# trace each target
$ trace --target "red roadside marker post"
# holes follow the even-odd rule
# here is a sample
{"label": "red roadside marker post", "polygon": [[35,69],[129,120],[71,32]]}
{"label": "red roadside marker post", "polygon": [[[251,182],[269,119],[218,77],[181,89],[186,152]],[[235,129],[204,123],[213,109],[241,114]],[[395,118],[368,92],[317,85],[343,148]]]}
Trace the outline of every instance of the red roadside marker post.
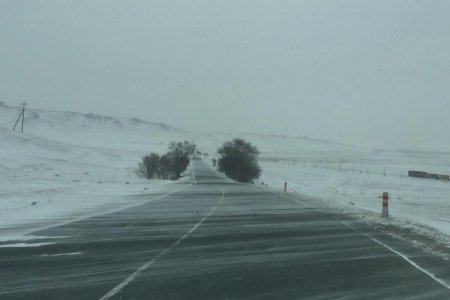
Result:
{"label": "red roadside marker post", "polygon": [[388,208],[388,204],[389,196],[387,192],[383,192],[382,199],[382,218],[388,218],[389,216]]}

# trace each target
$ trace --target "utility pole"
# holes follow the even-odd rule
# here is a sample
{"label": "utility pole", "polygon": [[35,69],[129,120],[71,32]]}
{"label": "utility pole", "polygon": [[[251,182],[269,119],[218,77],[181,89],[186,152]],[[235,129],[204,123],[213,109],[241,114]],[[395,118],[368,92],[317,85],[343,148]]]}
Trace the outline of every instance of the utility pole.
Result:
{"label": "utility pole", "polygon": [[25,110],[25,106],[28,105],[27,103],[23,102],[22,104],[21,102],[22,108],[21,112],[13,128],[13,132],[14,131],[20,119],[21,118],[22,118],[21,131],[23,134],[24,120]]}

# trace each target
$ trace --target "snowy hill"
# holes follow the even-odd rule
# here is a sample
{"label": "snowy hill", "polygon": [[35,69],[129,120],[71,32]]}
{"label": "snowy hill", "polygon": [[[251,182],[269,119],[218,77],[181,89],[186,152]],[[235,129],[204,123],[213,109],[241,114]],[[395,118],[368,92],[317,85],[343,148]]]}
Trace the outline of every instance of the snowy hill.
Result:
{"label": "snowy hill", "polygon": [[[27,107],[25,121],[25,133],[42,137],[48,140],[53,140],[78,145],[123,149],[138,149],[140,144],[144,151],[147,146],[150,150],[154,148],[159,151],[163,151],[170,140],[191,140],[196,142],[201,150],[212,153],[226,141],[238,137],[243,138],[255,144],[264,155],[272,156],[281,153],[296,152],[309,150],[314,151],[347,151],[356,147],[333,142],[305,137],[293,137],[282,135],[255,133],[250,132],[246,133],[219,132],[211,133],[201,133],[191,132],[160,123],[156,123],[133,118],[120,118],[91,114],[83,114],[71,112],[41,110]],[[12,128],[20,113],[20,108],[10,106],[0,101],[0,127]]]}
{"label": "snowy hill", "polygon": [[[89,114],[84,114],[72,112],[60,111],[53,111],[27,108],[26,113],[25,124],[30,126],[37,125],[46,125],[50,127],[59,127],[66,128],[70,126],[73,129],[97,129],[102,128],[119,129],[128,128],[126,129],[145,130],[155,132],[155,131],[174,132],[183,133],[183,130],[160,123],[149,122],[136,118],[115,118],[103,115]],[[0,125],[7,127],[12,127],[20,113],[20,108],[10,106],[0,101]]]}
{"label": "snowy hill", "polygon": [[[25,116],[25,133],[49,139],[78,145],[97,146],[101,143],[107,147],[114,147],[114,143],[126,144],[141,143],[144,139],[147,142],[159,143],[161,138],[166,139],[184,134],[183,130],[160,123],[156,123],[145,121],[135,118],[115,118],[106,116],[91,114],[83,114],[71,112],[38,110],[40,109],[27,108]],[[0,102],[0,126],[6,128],[12,128],[20,113],[19,107],[12,107]]]}

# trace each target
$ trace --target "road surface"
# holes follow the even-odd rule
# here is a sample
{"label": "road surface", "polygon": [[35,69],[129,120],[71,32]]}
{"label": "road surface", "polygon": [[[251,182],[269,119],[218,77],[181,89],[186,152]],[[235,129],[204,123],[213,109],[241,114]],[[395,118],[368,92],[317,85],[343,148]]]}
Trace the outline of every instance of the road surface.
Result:
{"label": "road surface", "polygon": [[[187,181],[170,185],[171,194],[158,197],[151,195],[145,204],[35,232],[29,241],[12,241],[0,243],[0,299],[249,299],[450,299],[450,291],[445,280],[450,278],[449,263],[424,254],[408,258],[402,256],[400,244],[396,249],[375,232],[361,226],[347,217],[317,208],[307,199],[290,199],[290,195],[273,192],[264,187],[234,183],[225,179],[201,161],[193,161],[196,182]],[[423,262],[429,267],[424,270],[418,262]],[[35,247],[21,247],[21,242]]]}

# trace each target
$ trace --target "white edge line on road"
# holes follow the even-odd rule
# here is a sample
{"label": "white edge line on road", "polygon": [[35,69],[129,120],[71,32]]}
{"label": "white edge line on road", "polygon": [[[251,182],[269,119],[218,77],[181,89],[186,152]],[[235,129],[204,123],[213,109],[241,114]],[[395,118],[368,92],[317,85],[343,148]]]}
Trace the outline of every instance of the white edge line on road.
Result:
{"label": "white edge line on road", "polygon": [[84,252],[70,252],[68,253],[49,254],[44,254],[38,255],[36,256],[45,257],[50,257],[67,256],[71,256],[80,255]]}
{"label": "white edge line on road", "polygon": [[412,266],[423,273],[447,289],[450,290],[450,285],[449,285],[443,280],[438,278],[433,274],[420,266],[405,255],[398,251],[383,243],[375,238],[372,237],[367,234],[358,231],[350,225],[345,222],[338,219],[335,219],[339,222],[349,228],[355,232],[360,234],[371,240],[376,243],[382,246],[388,250],[402,258],[404,260]]}
{"label": "white edge line on road", "polygon": [[[376,239],[368,235],[357,230],[347,223],[336,218],[335,219],[339,222],[353,231],[360,234],[378,244],[400,257],[415,268],[425,274],[432,279],[450,291],[450,285],[443,280],[439,278],[435,275],[421,267],[416,263],[410,259],[405,255],[395,250],[387,245]],[[312,206],[292,198],[279,193],[273,192],[283,198],[293,201],[298,204],[305,206],[309,208],[319,209]]]}
{"label": "white edge line on road", "polygon": [[214,208],[210,210],[206,216],[205,216],[197,223],[187,232],[169,247],[167,248],[159,254],[143,265],[121,283],[112,289],[106,294],[98,300],[105,300],[109,299],[114,296],[118,293],[125,287],[133,281],[134,281],[139,274],[145,271],[162,257],[170,252],[177,246],[185,239],[191,235],[197,228],[201,226],[203,222],[213,214],[221,204],[225,197],[225,189],[223,189],[222,194],[220,201],[216,204]]}

